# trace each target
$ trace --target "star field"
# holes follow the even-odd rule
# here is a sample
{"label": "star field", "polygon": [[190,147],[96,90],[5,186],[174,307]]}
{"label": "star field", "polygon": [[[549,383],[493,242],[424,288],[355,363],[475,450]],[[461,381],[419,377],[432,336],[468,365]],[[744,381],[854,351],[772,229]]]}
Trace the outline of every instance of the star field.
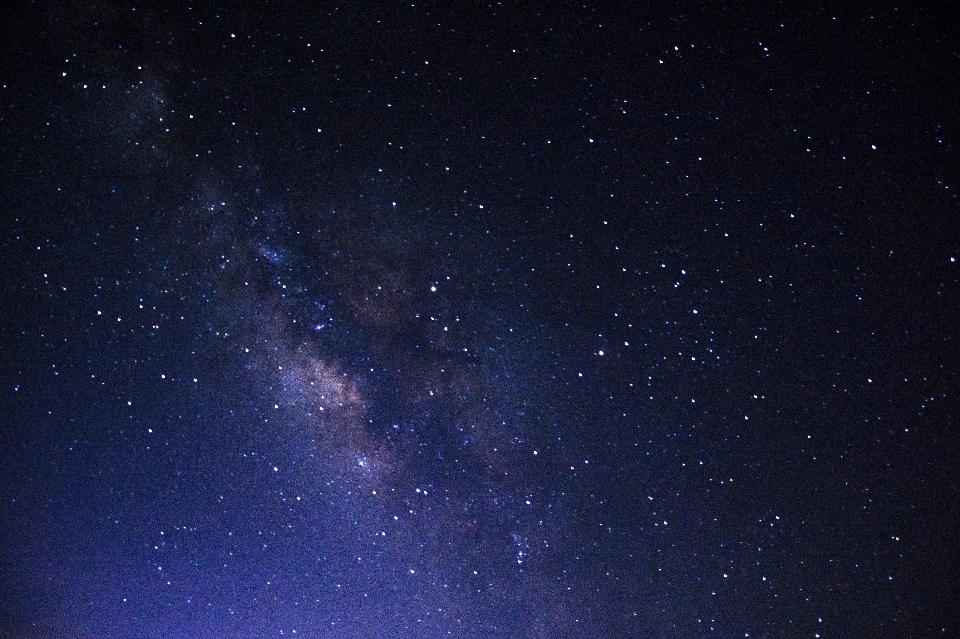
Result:
{"label": "star field", "polygon": [[957,322],[960,243],[957,172],[958,32],[950,17],[903,6],[740,9],[715,3],[641,5],[485,3],[109,4],[42,2],[18,7],[3,25],[0,101],[0,637],[470,638],[952,636],[958,627]]}

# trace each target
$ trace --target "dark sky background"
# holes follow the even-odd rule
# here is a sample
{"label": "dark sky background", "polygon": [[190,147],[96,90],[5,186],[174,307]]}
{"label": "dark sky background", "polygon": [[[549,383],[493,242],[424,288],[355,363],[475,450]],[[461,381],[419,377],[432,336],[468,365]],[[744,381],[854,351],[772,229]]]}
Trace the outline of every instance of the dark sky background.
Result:
{"label": "dark sky background", "polygon": [[954,15],[883,3],[871,9],[772,2],[744,8],[722,3],[408,3],[157,4],[36,2],[5,10],[0,41],[0,638],[235,638],[889,637],[960,636],[957,374],[960,295],[960,30]]}

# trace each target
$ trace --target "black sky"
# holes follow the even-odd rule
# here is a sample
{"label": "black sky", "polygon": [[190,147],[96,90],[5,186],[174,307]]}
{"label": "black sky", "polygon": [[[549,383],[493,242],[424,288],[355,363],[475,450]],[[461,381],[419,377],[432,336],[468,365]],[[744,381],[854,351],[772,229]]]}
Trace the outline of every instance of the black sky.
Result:
{"label": "black sky", "polygon": [[214,5],[34,2],[4,15],[0,69],[0,637],[757,637],[948,636],[958,634],[957,313],[958,309],[960,34],[951,14],[900,6],[685,3],[242,3]]}

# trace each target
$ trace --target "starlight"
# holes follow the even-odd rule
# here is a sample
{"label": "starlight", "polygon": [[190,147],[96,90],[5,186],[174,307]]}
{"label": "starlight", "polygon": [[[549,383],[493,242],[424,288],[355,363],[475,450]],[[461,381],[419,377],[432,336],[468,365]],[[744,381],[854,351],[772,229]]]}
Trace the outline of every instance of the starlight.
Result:
{"label": "starlight", "polygon": [[193,637],[438,638],[841,636],[956,636],[955,368],[957,336],[956,81],[955,22],[929,11],[772,3],[753,14],[719,2],[693,12],[665,3],[563,3],[541,12],[524,3],[140,5],[14,2],[3,19],[0,262],[4,269],[0,308],[0,637]]}

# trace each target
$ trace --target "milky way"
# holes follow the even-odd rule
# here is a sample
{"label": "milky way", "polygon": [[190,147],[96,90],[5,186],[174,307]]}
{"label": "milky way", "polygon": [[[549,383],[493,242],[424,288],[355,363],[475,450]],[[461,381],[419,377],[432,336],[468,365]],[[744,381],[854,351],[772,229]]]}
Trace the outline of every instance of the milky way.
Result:
{"label": "milky way", "polygon": [[[336,631],[364,635],[362,617],[384,614],[382,596],[388,592],[388,614],[408,625],[413,614],[428,632],[469,633],[472,626],[517,633],[536,616],[538,632],[553,632],[572,622],[563,602],[588,596],[559,556],[571,511],[565,494],[542,485],[556,431],[557,395],[535,380],[550,375],[549,367],[519,330],[509,326],[487,302],[464,291],[476,283],[454,263],[434,272],[436,264],[470,259],[458,241],[441,253],[431,246],[431,235],[403,217],[418,214],[391,203],[385,211],[354,204],[360,213],[324,206],[285,209],[254,192],[229,196],[201,184],[188,207],[169,212],[171,244],[163,270],[180,273],[174,280],[188,282],[225,374],[236,379],[215,402],[217,412],[230,414],[243,468],[231,471],[244,485],[230,487],[242,508],[218,511],[215,515],[248,518],[259,539],[266,530],[271,538],[260,549],[276,563],[270,588],[242,603],[248,614],[271,615],[277,597],[304,611],[300,626],[310,627],[329,600],[305,600],[299,592],[321,583],[360,599],[354,619],[337,606]],[[504,607],[514,612],[500,621],[479,623],[488,609]],[[251,469],[265,480],[248,481]]]}
{"label": "milky way", "polygon": [[474,638],[927,636],[957,634],[956,309],[960,306],[957,126],[956,21],[907,8],[849,9],[771,7],[753,13],[710,3],[668,6],[394,4],[273,6],[72,5],[50,2],[25,4],[3,22],[0,38],[0,283],[0,637]]}

